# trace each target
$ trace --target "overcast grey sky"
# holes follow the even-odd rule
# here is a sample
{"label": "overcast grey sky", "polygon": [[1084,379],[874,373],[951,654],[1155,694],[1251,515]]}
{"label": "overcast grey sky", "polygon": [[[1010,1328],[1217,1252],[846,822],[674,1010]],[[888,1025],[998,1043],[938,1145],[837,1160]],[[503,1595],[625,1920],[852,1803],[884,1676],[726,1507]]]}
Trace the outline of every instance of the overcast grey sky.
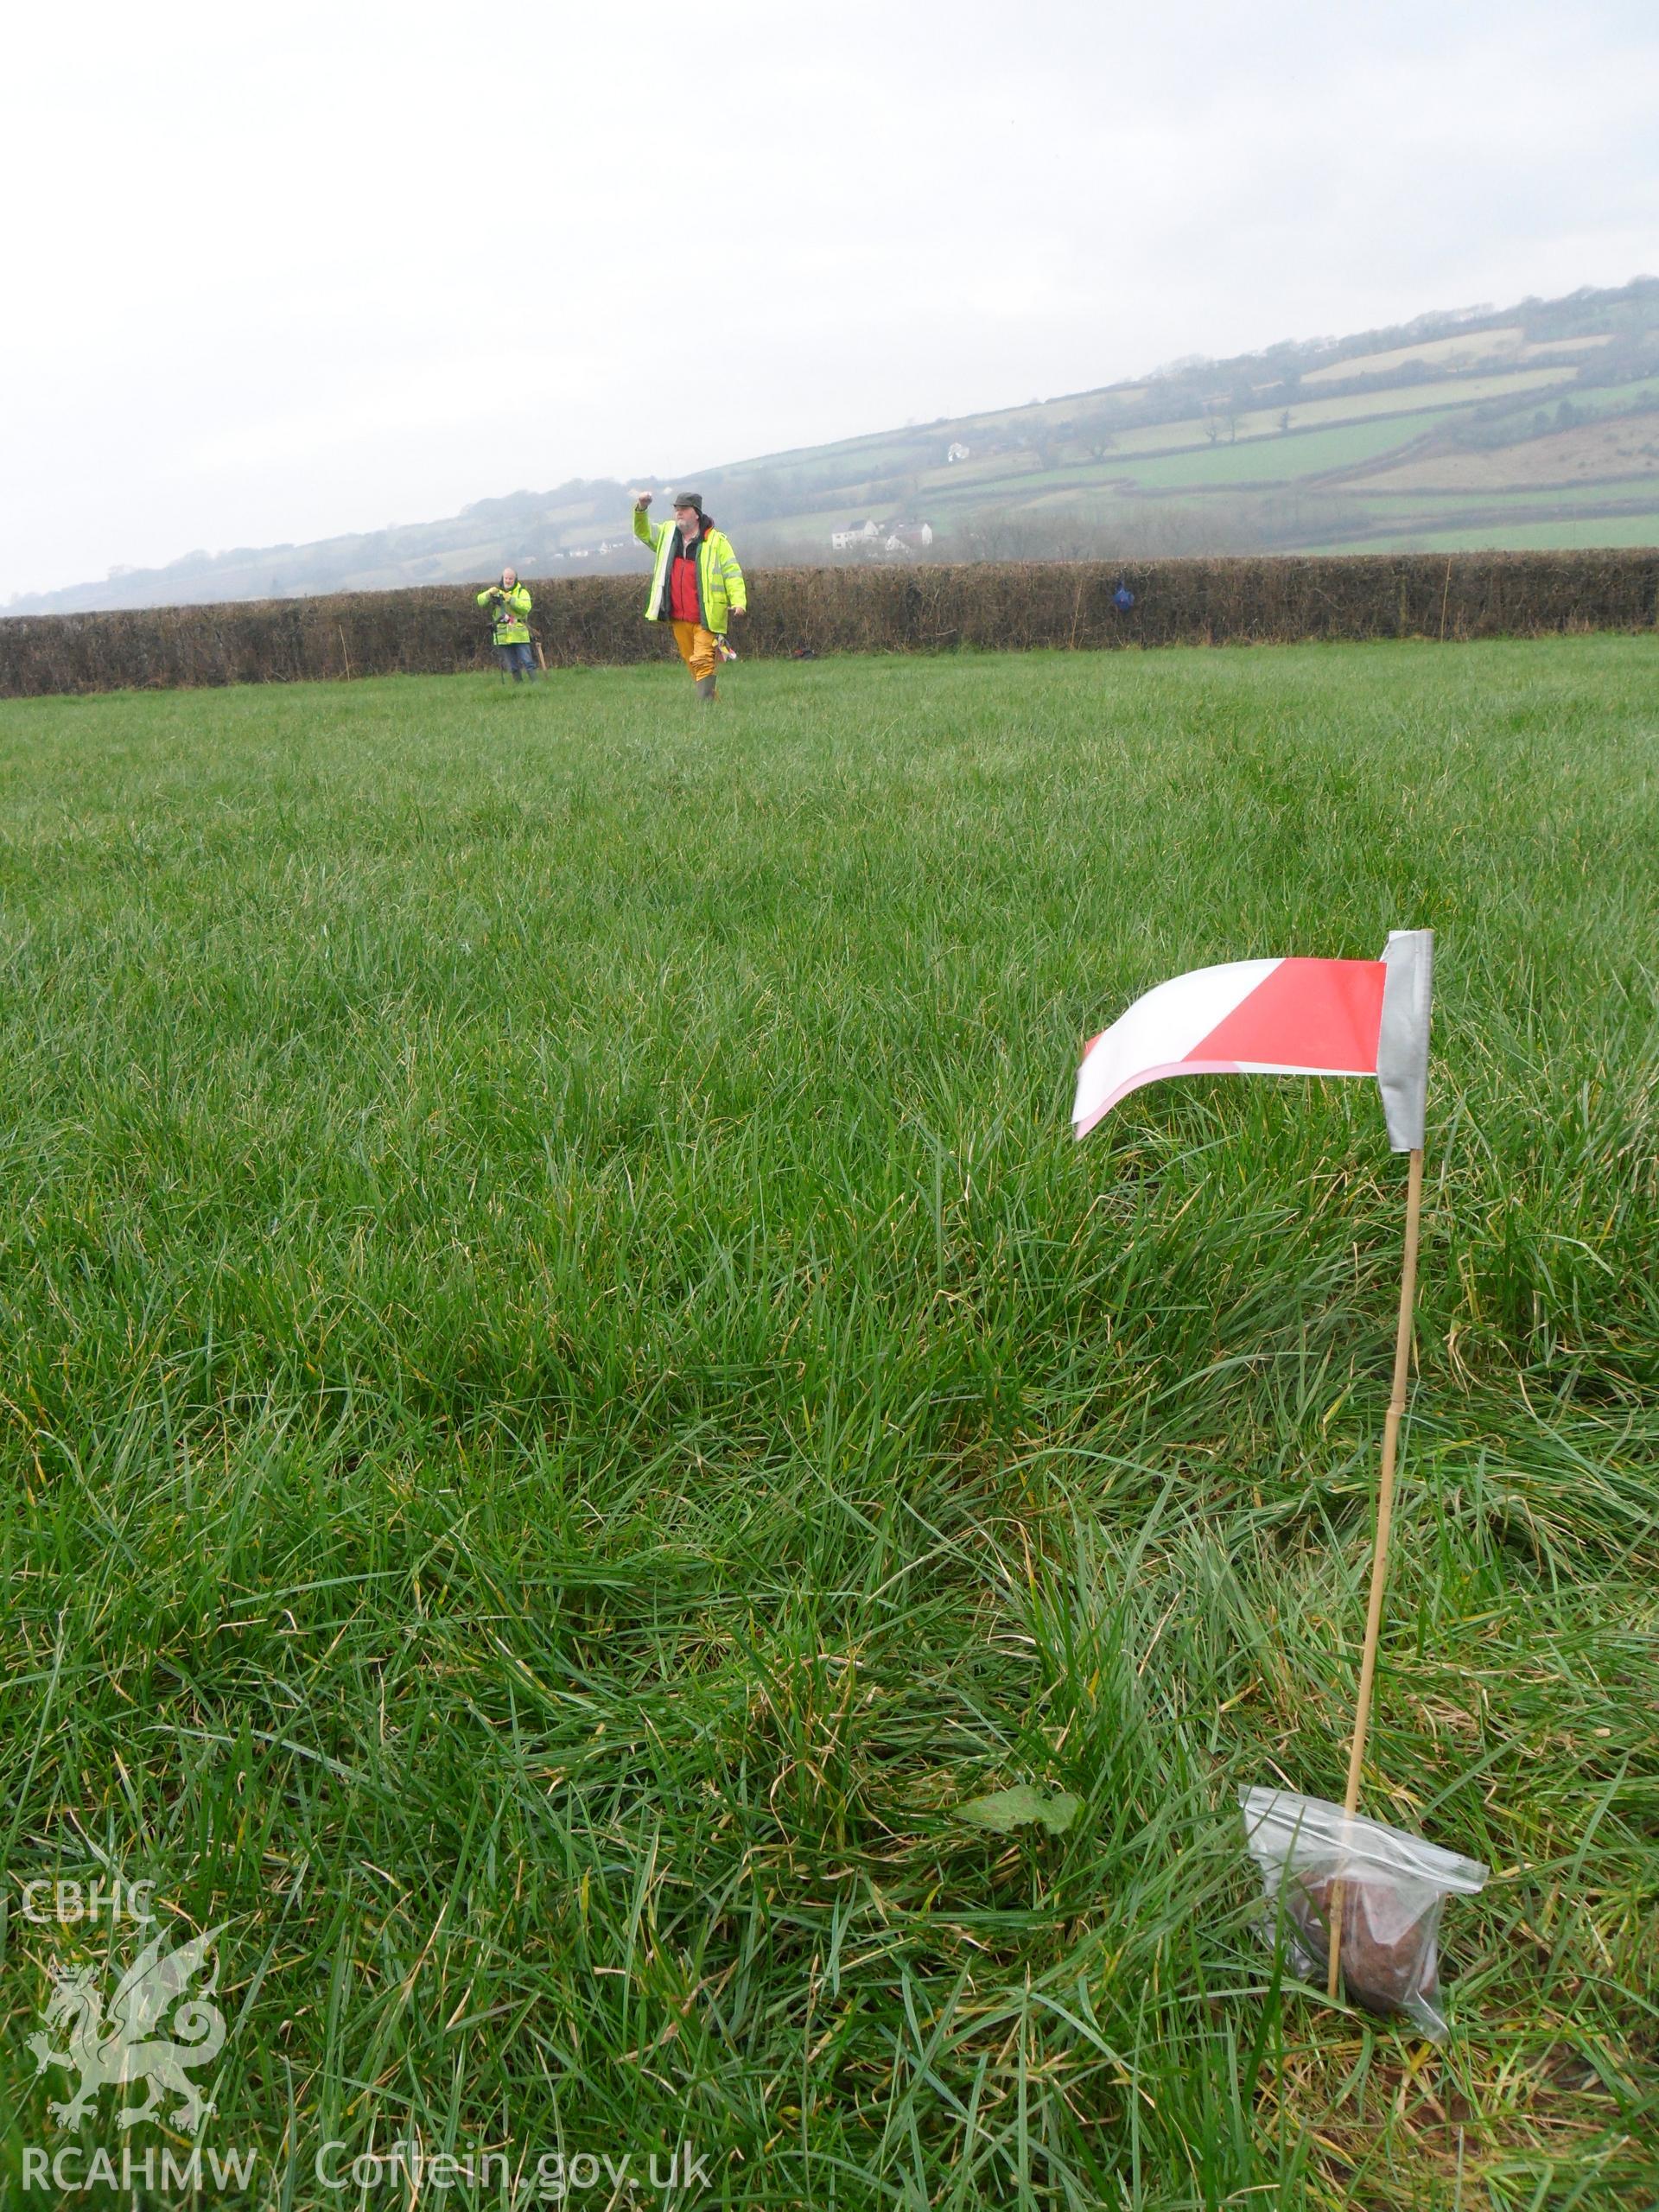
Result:
{"label": "overcast grey sky", "polygon": [[180,556],[430,518],[482,497],[591,474],[678,474],[698,465],[1103,384],[1190,352],[1216,354],[1659,270],[1659,8],[1618,0],[1384,0],[1352,12],[1299,0],[1110,6],[1061,0],[842,0],[830,7],[435,7],[423,0],[275,0],[263,10],[198,0],[84,3],[12,18],[0,107],[8,293],[0,366],[0,600]]}

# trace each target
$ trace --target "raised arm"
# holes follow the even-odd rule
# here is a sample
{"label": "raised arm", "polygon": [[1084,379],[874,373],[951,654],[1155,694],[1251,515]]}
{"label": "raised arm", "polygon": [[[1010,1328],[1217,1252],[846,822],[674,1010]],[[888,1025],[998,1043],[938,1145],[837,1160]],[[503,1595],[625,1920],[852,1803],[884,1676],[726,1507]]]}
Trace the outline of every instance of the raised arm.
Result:
{"label": "raised arm", "polygon": [[636,495],[632,513],[632,533],[654,553],[659,544],[664,533],[669,526],[666,523],[653,525],[648,519],[645,512],[651,502],[652,496],[648,492]]}

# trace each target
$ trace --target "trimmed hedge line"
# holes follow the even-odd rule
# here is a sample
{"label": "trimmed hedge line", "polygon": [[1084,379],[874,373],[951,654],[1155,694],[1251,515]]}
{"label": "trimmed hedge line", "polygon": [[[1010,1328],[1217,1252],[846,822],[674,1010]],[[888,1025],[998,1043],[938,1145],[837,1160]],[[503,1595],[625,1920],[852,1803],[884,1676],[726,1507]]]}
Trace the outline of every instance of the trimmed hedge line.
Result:
{"label": "trimmed hedge line", "polygon": [[[1122,563],[1023,563],[772,569],[751,577],[752,614],[742,634],[746,658],[817,653],[1116,646],[1417,637],[1452,639],[1652,627],[1659,617],[1659,549],[1548,553],[1175,559]],[[220,605],[0,620],[0,696],[462,671],[492,666],[488,627],[467,586]],[[641,620],[645,576],[629,575],[536,583],[532,623],[550,666],[639,662],[671,650],[665,629]],[[1112,598],[1120,580],[1135,594],[1135,607],[1120,613]]]}

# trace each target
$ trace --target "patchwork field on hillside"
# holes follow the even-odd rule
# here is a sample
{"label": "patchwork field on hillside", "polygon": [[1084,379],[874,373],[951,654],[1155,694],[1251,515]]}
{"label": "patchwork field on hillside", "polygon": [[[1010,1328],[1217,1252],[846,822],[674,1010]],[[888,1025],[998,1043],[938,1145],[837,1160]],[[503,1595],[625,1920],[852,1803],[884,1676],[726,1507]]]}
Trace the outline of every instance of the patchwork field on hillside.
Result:
{"label": "patchwork field on hillside", "polygon": [[[690,470],[746,562],[796,565],[855,559],[1106,558],[1314,551],[1351,543],[1432,550],[1462,544],[1522,547],[1530,517],[1490,504],[1486,486],[1551,482],[1533,446],[1608,415],[1640,444],[1659,428],[1659,279],[1637,278],[1626,287],[1428,317],[1393,330],[1281,343],[1228,359],[1178,359],[1144,378]],[[14,603],[17,613],[208,603],[491,578],[508,562],[530,579],[638,567],[629,522],[633,484],[668,497],[670,486],[637,475],[482,499],[453,518],[302,545],[189,555],[164,570],[131,573]],[[1475,471],[1449,512],[1371,518],[1354,489],[1387,455]],[[1563,546],[1628,543],[1629,512],[1590,474],[1571,474],[1572,508],[1549,511]],[[1463,475],[1439,474],[1421,480],[1461,487]],[[1353,436],[1308,442],[1345,424]]]}
{"label": "patchwork field on hillside", "polygon": [[1659,416],[1607,419],[1498,450],[1444,454],[1406,462],[1394,468],[1356,480],[1355,489],[1402,490],[1426,488],[1465,492],[1532,486],[1548,486],[1659,476]]}
{"label": "patchwork field on hillside", "polygon": [[[1582,546],[1586,528],[1580,518],[1568,516],[1557,519],[1517,519],[1507,515],[1482,524],[1456,527],[1443,519],[1426,518],[1393,534],[1384,531],[1321,549],[1330,553],[1414,551],[1430,540],[1437,552],[1476,551],[1498,542],[1514,551],[1571,550]],[[1648,508],[1628,513],[1603,514],[1597,522],[1596,535],[1601,545],[1611,548],[1659,545],[1659,509]]]}
{"label": "patchwork field on hillside", "polygon": [[[740,664],[702,716],[677,668],[565,673],[522,693],[479,677],[0,702],[3,1381],[0,1515],[10,1630],[0,1703],[6,1916],[0,1920],[0,2200],[18,2205],[28,2152],[183,2142],[116,2126],[118,2088],[62,2124],[73,2074],[30,2053],[67,1967],[112,1986],[132,1931],[31,1920],[22,1884],[145,1880],[168,1936],[215,1930],[225,2036],[205,2141],[255,2155],[248,2207],[358,2204],[325,2177],[397,2144],[504,2163],[512,2183],[422,2202],[552,2202],[547,2175],[695,2157],[706,2186],[575,2189],[571,2203],[753,2207],[1391,2208],[1630,2212],[1656,2181],[1659,1218],[1655,1147],[1659,744],[1650,637],[1449,648],[1414,645]],[[1440,931],[1422,1289],[1395,1559],[1365,1808],[1490,1864],[1491,1885],[1447,1916],[1447,2045],[1335,2010],[1279,1972],[1256,1936],[1235,1793],[1258,1781],[1340,1796],[1397,1281],[1403,1176],[1367,1085],[1204,1078],[1144,1093],[1079,1147],[1066,1125],[1079,1044],[1161,977],[1251,953],[1374,954],[1395,925]],[[984,1834],[963,1808],[1020,1783],[1079,1800],[1070,1830]]]}
{"label": "patchwork field on hillside", "polygon": [[1496,359],[1522,360],[1541,354],[1579,353],[1593,351],[1609,342],[1605,334],[1554,339],[1544,343],[1529,342],[1525,327],[1518,323],[1504,325],[1398,346],[1387,351],[1347,358],[1338,363],[1309,371],[1303,381],[1315,386],[1355,374],[1375,375],[1397,372],[1414,364],[1444,369],[1484,364]]}

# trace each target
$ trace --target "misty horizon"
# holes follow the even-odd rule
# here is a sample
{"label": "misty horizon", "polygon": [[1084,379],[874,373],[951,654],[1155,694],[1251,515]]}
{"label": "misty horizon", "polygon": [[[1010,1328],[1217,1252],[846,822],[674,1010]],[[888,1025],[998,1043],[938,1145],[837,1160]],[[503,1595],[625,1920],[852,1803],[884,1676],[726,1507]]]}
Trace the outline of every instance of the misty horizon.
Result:
{"label": "misty horizon", "polygon": [[[143,19],[92,0],[67,70],[55,23],[30,16],[14,28],[1,164],[14,211],[15,326],[0,369],[1,599],[178,560],[186,548],[316,543],[397,516],[448,516],[506,488],[598,478],[643,461],[668,474],[1052,395],[1098,390],[1182,356],[1260,352],[1291,332],[1354,332],[1404,323],[1433,303],[1553,296],[1659,266],[1659,24],[1622,0],[1574,11],[1402,0],[1383,24],[1341,22],[1305,0],[1271,0],[1242,36],[1232,12],[1199,3],[1148,19],[1042,0],[1013,27],[988,10],[849,3],[830,52],[814,26],[741,3],[724,20],[720,67],[690,91],[677,46],[616,18],[572,20],[553,41],[499,41],[428,5],[341,12],[302,0],[270,27],[188,0]],[[696,296],[658,180],[677,137],[703,177]],[[97,283],[74,282],[76,234],[96,209]]]}

